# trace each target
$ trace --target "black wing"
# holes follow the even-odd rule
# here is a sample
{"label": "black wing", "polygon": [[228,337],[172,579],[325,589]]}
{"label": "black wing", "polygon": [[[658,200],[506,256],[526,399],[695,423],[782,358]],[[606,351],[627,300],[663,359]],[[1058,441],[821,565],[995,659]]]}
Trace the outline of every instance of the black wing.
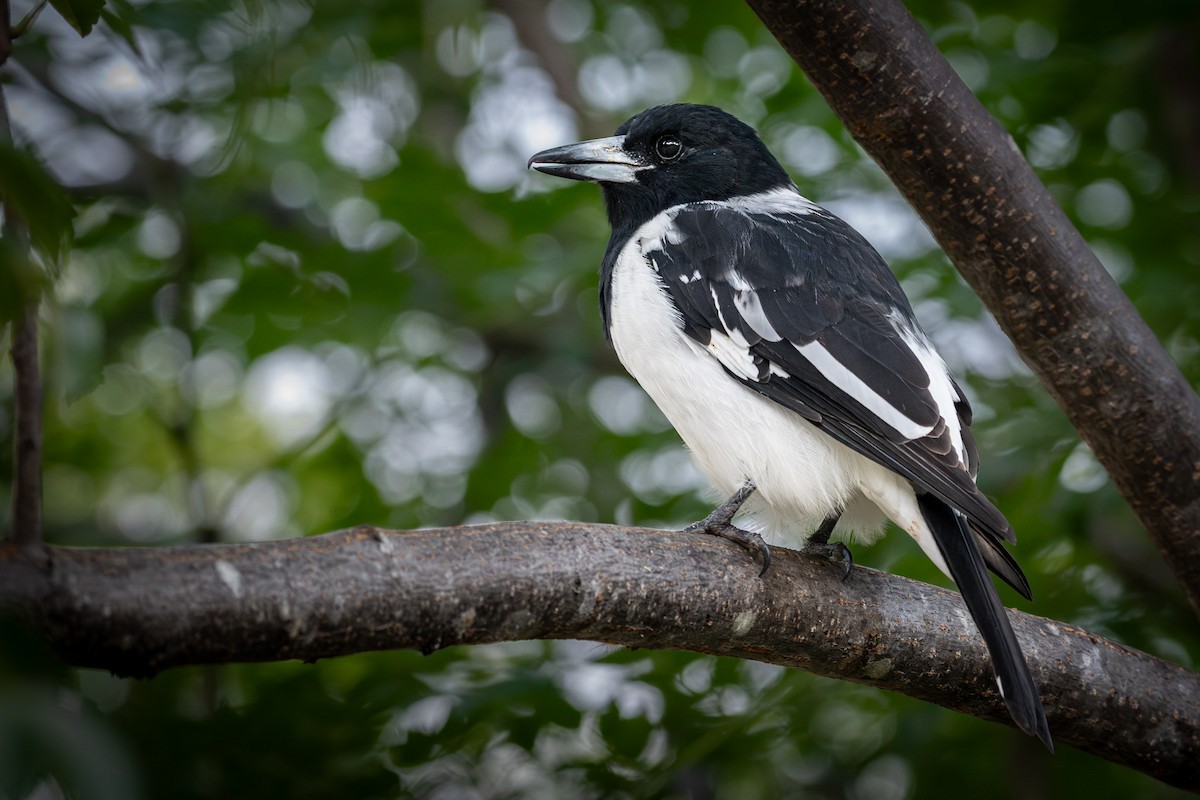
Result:
{"label": "black wing", "polygon": [[930,369],[944,370],[917,327],[909,304],[893,274],[873,248],[846,223],[818,207],[789,202],[778,210],[705,202],[679,210],[662,241],[643,246],[681,312],[685,333],[707,347],[713,342],[742,351],[740,359],[722,360],[728,372],[746,385],[805,417],[833,438],[911,480],[917,487],[938,497],[966,516],[988,567],[1028,597],[1029,585],[1000,541],[1015,541],[1011,525],[975,486],[976,456],[969,430],[970,408],[957,385],[950,382],[954,395],[940,404],[931,389]]}

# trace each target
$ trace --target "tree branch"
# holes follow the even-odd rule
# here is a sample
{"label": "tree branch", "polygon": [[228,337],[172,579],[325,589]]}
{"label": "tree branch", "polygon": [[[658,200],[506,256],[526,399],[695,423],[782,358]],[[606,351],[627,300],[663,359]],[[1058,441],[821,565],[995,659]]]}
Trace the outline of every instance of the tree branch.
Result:
{"label": "tree branch", "polygon": [[41,409],[42,396],[38,362],[38,302],[30,298],[12,325],[11,355],[14,375],[14,467],[12,487],[12,540],[22,547],[36,549],[42,546],[42,519],[41,457],[42,453]]}
{"label": "tree branch", "polygon": [[554,83],[556,96],[580,116],[584,116],[584,104],[577,88],[577,67],[574,63],[569,52],[554,35],[546,18],[546,6],[542,3],[534,3],[527,0],[492,0],[492,5],[511,20],[522,44],[536,55],[540,64]]}
{"label": "tree branch", "polygon": [[[50,548],[40,555],[0,544],[0,608],[14,609],[33,624],[72,664],[143,677],[175,665],[319,658],[402,646],[429,652],[452,645],[530,639],[584,639],[638,647],[669,648],[758,660],[892,690],[1007,725],[985,649],[957,593],[858,566],[843,584],[840,567],[776,547],[772,568],[762,580],[745,552],[713,537],[599,525],[522,522],[407,532],[364,527],[323,536],[258,544],[109,549]],[[1012,611],[1013,624],[1042,692],[1054,739],[1182,787],[1200,790],[1200,675],[1068,625]]]}
{"label": "tree branch", "polygon": [[[23,299],[21,310],[11,324],[12,339],[11,352],[14,376],[14,431],[13,454],[14,462],[11,503],[12,536],[15,542],[25,548],[39,548],[42,541],[41,508],[42,501],[41,474],[42,435],[41,408],[42,395],[38,361],[38,295],[31,289]],[[21,252],[29,253],[29,241],[24,222],[12,208],[0,203],[5,233],[15,239]],[[9,2],[0,0],[0,68],[6,63],[12,52]],[[0,81],[0,145],[12,146],[12,134],[6,98]]]}
{"label": "tree branch", "polygon": [[48,0],[40,0],[30,11],[28,11],[25,15],[17,24],[12,26],[9,32],[10,41],[15,40],[26,34],[30,29],[36,20],[48,3]]}
{"label": "tree branch", "polygon": [[1149,532],[1196,609],[1200,613],[1200,401],[1131,304],[1023,158],[1010,136],[973,96],[899,0],[747,0],[751,6],[830,104],[847,128],[896,183],[1091,448]]}
{"label": "tree branch", "polygon": [[0,67],[6,64],[12,53],[12,44],[13,38],[11,24],[11,14],[9,0],[0,0]]}
{"label": "tree branch", "polygon": [[585,136],[596,137],[609,135],[615,123],[609,119],[599,117],[589,110],[578,89],[578,67],[569,47],[559,40],[553,31],[547,19],[546,3],[535,0],[491,0],[491,4],[512,22],[521,44],[535,55],[539,64],[554,84],[556,97],[573,110]]}

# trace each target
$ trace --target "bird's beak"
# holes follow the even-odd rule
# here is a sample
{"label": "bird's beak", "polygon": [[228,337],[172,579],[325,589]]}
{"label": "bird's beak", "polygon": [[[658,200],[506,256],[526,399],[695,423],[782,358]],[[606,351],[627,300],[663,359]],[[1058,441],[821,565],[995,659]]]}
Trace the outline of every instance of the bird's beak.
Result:
{"label": "bird's beak", "polygon": [[630,183],[637,180],[636,173],[650,165],[623,149],[625,136],[615,136],[565,145],[540,152],[529,158],[528,167],[547,174],[577,180],[584,180],[599,183]]}

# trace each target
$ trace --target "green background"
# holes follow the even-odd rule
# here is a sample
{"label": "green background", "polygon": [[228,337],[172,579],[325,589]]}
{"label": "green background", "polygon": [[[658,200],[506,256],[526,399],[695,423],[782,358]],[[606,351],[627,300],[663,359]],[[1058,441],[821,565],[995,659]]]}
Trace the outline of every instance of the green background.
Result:
{"label": "green background", "polygon": [[[116,546],[283,538],[370,523],[401,528],[536,517],[679,527],[706,514],[710,499],[671,429],[619,367],[600,330],[596,279],[608,229],[596,188],[526,173],[525,159],[540,148],[610,133],[625,117],[659,101],[713,102],[756,126],[808,196],[847,217],[885,254],[974,404],[982,486],[1014,524],[1036,604],[1001,589],[1005,603],[1082,626],[1190,668],[1200,654],[1196,620],[1157,553],[1105,474],[914,216],[753,14],[740,3],[431,0],[399,3],[109,4],[94,31],[82,38],[55,9],[87,28],[89,4],[63,2],[41,14],[1,72],[19,151],[0,149],[0,193],[31,221],[38,265],[25,266],[11,236],[0,241],[0,313],[10,315],[23,291],[49,284],[43,316],[46,538],[58,544]],[[421,654],[380,653],[323,661],[171,670],[148,682],[65,668],[16,627],[0,631],[0,798],[58,791],[72,797],[739,797],[1175,797],[1173,790],[1062,745],[1053,757],[1018,732],[895,695],[755,663],[571,642],[506,644]],[[1193,383],[1200,379],[1200,16],[1195,3],[920,2],[908,5],[967,83],[1001,121]],[[897,534],[854,552],[857,562],[946,585],[910,539]],[[11,452],[11,367],[0,367],[0,447]],[[7,507],[12,462],[0,460],[0,498]]]}

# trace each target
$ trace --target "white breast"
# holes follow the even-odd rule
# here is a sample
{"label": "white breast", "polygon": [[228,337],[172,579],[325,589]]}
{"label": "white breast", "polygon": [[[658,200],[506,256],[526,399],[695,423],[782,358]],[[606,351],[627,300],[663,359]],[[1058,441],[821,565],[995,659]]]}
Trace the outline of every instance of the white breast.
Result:
{"label": "white breast", "polygon": [[[729,496],[748,479],[754,480],[759,490],[745,506],[765,524],[768,532],[793,541],[806,537],[835,509],[847,510],[839,530],[869,536],[879,530],[884,520],[874,503],[867,502],[858,489],[865,470],[882,474],[889,485],[894,476],[818,431],[800,416],[735,381],[707,349],[683,333],[680,315],[647,255],[668,230],[672,215],[667,211],[641,228],[618,256],[612,278],[610,318],[612,340],[621,363],[654,400],[692,452],[700,469],[723,496]],[[715,334],[711,347],[736,346],[720,334]]]}

